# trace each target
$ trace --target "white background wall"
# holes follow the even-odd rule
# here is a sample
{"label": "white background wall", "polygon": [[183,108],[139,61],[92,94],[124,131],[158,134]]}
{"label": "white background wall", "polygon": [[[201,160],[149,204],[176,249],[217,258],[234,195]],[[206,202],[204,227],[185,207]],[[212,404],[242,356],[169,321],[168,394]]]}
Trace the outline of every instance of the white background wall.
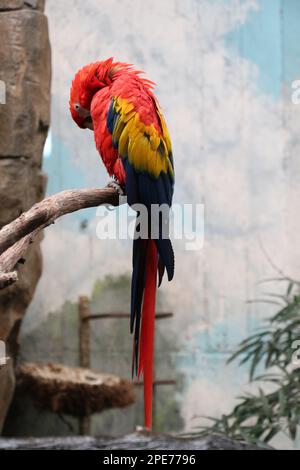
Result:
{"label": "white background wall", "polygon": [[[275,265],[291,276],[298,277],[300,262],[298,245],[299,221],[299,139],[300,107],[291,104],[291,82],[300,76],[299,44],[293,35],[294,22],[300,15],[299,2],[292,0],[286,2],[262,0],[153,0],[147,3],[141,0],[105,1],[47,0],[53,58],[52,152],[45,156],[45,168],[49,174],[49,192],[72,186],[86,187],[101,186],[108,180],[94,146],[92,134],[76,128],[70,118],[68,108],[68,95],[70,83],[77,69],[89,62],[113,56],[117,59],[133,63],[157,83],[156,91],[167,120],[173,143],[176,172],[175,203],[205,203],[205,242],[202,251],[186,252],[182,242],[175,242],[177,263],[174,282],[162,286],[169,306],[175,313],[172,329],[181,346],[175,357],[178,370],[185,378],[181,412],[188,430],[198,423],[194,416],[219,414],[229,410],[246,380],[245,371],[233,366],[224,366],[228,352],[269,314],[270,308],[246,303],[249,299],[261,297],[264,290],[277,290],[277,285],[259,285],[260,280],[278,276]],[[96,216],[94,211],[88,213],[88,231],[78,230],[80,219],[66,218],[47,231],[43,244],[44,260],[44,273],[23,330],[31,328],[50,312],[60,307],[66,299],[76,299],[79,294],[90,292],[96,278],[131,271],[131,245],[115,241],[98,241],[95,235]]]}

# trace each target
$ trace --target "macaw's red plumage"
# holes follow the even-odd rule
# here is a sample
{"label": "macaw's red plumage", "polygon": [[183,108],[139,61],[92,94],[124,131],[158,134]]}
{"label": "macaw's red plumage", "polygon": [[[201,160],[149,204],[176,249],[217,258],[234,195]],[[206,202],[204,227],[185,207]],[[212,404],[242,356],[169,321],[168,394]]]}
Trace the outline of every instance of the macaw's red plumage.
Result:
{"label": "macaw's red plumage", "polygon": [[150,211],[155,205],[170,208],[172,201],[174,181],[173,159],[170,139],[166,124],[158,103],[152,91],[154,83],[141,77],[141,72],[134,70],[131,65],[115,61],[111,58],[105,61],[93,63],[82,68],[76,75],[72,84],[70,98],[70,109],[73,119],[80,127],[94,130],[95,143],[108,172],[112,176],[124,187],[129,205],[142,204],[148,211],[148,229],[146,237],[138,236],[141,230],[137,220],[136,235],[133,244],[133,265],[131,295],[131,333],[134,329],[133,358],[133,368],[139,376],[143,373],[144,381],[145,426],[151,429],[152,421],[153,357],[154,341],[155,299],[158,272],[159,285],[166,269],[169,281],[174,275],[174,256],[172,246],[164,227],[168,224],[169,213],[163,210],[153,231],[153,216]]}

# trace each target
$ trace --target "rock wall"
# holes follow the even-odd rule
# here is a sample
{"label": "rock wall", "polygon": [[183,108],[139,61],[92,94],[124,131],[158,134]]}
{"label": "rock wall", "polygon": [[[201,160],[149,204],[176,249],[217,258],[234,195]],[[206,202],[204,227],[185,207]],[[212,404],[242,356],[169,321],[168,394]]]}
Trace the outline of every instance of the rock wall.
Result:
{"label": "rock wall", "polygon": [[[0,9],[0,77],[2,88],[6,90],[5,101],[1,95],[0,115],[0,227],[8,223],[43,197],[46,179],[41,170],[43,149],[49,125],[50,111],[50,87],[51,65],[47,18],[43,13],[45,0],[1,0]],[[42,262],[39,244],[35,243],[29,251],[25,264],[19,267],[19,283],[0,293],[0,338],[6,342],[11,359],[6,366],[0,369],[0,432],[14,389],[13,359],[17,351],[17,342],[19,326],[33,295],[41,273]]]}

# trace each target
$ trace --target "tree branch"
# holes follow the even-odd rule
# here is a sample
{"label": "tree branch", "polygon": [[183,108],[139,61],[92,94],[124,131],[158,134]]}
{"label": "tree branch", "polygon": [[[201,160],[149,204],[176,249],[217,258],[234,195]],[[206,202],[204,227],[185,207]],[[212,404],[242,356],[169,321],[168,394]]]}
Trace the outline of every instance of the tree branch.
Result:
{"label": "tree branch", "polygon": [[67,190],[46,198],[34,206],[15,220],[3,227],[0,231],[0,290],[17,281],[18,277],[14,268],[27,251],[29,245],[41,230],[51,224],[57,219],[62,216],[85,208],[96,207],[103,204],[108,205],[117,206],[121,203],[119,195],[116,189],[108,186],[101,189],[89,189]]}
{"label": "tree branch", "polygon": [[12,271],[14,272],[4,273],[0,273],[0,288],[1,290],[4,289],[14,283],[18,280],[18,275],[16,271]]}

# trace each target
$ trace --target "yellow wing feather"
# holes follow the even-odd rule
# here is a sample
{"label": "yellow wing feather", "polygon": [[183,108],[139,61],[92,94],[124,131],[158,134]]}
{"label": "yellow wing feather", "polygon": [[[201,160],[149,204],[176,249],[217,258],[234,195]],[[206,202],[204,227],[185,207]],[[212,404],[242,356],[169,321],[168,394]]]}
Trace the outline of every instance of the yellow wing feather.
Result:
{"label": "yellow wing feather", "polygon": [[123,158],[128,157],[129,161],[137,171],[144,171],[156,178],[162,173],[169,174],[173,180],[172,150],[170,138],[164,118],[158,105],[155,103],[157,112],[161,126],[161,135],[153,124],[149,125],[145,125],[141,120],[138,113],[135,110],[133,104],[122,98],[114,98],[114,110],[118,115],[114,125],[112,136],[114,141],[117,145],[119,155]]}

